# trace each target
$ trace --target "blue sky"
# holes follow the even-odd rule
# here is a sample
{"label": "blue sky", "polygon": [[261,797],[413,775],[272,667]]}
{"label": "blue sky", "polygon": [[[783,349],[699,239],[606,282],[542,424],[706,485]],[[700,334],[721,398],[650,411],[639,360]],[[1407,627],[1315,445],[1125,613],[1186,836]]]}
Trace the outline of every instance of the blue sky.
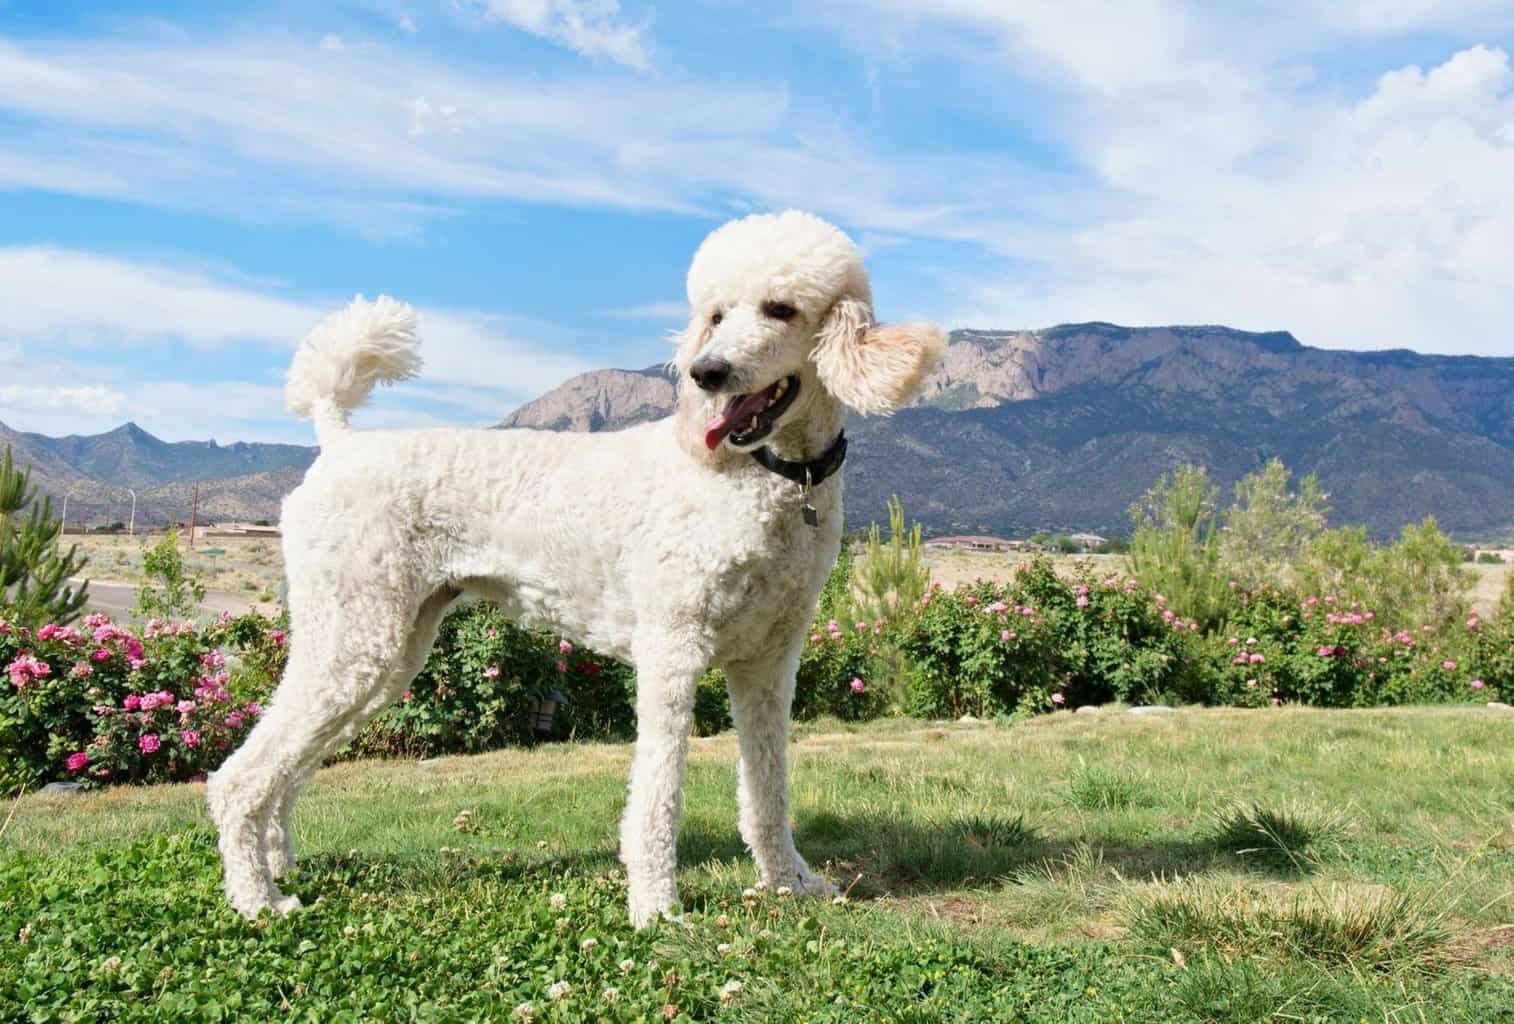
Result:
{"label": "blue sky", "polygon": [[161,437],[311,441],[310,429],[282,411],[281,376],[295,342],[316,320],[356,292],[395,294],[421,309],[426,374],[377,398],[360,425],[487,424],[581,369],[659,363],[681,321],[684,266],[703,234],[732,215],[791,206],[813,209],[847,228],[868,252],[880,317],[931,316],[953,327],[1033,328],[1076,319],[1290,329],[1309,345],[1514,355],[1514,0],[1183,3],[1179,0],[846,0],[747,4],[726,0],[355,0],[322,4],[0,0],[0,422],[45,433],[96,432],[132,418]]}

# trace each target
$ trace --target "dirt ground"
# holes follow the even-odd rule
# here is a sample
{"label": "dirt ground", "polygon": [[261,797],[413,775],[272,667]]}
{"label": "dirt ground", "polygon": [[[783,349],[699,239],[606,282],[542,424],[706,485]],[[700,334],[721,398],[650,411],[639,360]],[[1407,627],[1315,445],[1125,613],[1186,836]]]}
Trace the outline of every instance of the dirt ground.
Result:
{"label": "dirt ground", "polygon": [[[279,540],[275,538],[219,537],[198,537],[194,548],[189,549],[182,534],[179,547],[184,554],[187,571],[204,584],[208,591],[239,596],[250,606],[269,608],[276,603],[283,572]],[[162,535],[139,535],[133,537],[121,535],[95,535],[67,538],[76,542],[90,560],[82,575],[90,580],[134,586],[142,580],[143,555],[147,548],[161,541]]]}
{"label": "dirt ground", "polygon": [[[933,579],[948,588],[977,577],[997,581],[1006,581],[1012,578],[1016,568],[1030,559],[1031,555],[928,550],[926,558]],[[1494,552],[1505,560],[1502,564],[1467,563],[1465,567],[1474,582],[1471,597],[1473,607],[1486,616],[1497,608],[1504,587],[1514,570],[1514,549],[1498,549]],[[1076,572],[1079,562],[1091,565],[1096,575],[1118,575],[1126,572],[1126,557],[1122,555],[1059,555],[1054,558],[1059,573],[1070,576]]]}

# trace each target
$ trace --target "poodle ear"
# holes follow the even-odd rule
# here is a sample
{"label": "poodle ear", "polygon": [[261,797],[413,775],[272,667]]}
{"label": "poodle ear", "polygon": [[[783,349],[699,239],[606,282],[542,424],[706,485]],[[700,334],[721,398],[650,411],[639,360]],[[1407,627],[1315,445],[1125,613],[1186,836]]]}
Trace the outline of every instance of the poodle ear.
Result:
{"label": "poodle ear", "polygon": [[863,414],[890,414],[909,398],[924,376],[934,367],[945,350],[945,333],[934,324],[912,323],[887,326],[873,325],[870,305],[858,299],[848,298],[838,301],[821,324],[812,356],[822,383],[840,402]]}

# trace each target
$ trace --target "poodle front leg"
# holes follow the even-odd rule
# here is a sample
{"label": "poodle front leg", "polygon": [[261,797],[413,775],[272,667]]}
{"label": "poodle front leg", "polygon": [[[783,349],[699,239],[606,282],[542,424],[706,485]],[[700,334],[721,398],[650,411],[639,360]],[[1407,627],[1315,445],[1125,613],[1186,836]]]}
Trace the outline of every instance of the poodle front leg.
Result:
{"label": "poodle front leg", "polygon": [[811,870],[794,845],[789,807],[787,750],[790,718],[798,655],[797,650],[781,656],[776,664],[735,663],[725,666],[733,720],[738,732],[740,755],[738,790],[739,828],[743,839],[753,854],[761,883],[771,888],[787,887],[796,893],[824,895],[833,891],[825,879]]}
{"label": "poodle front leg", "polygon": [[637,651],[637,735],[621,835],[621,859],[626,869],[629,888],[629,917],[638,929],[678,907],[675,878],[677,837],[682,807],[682,788],[692,723],[695,687],[706,663],[702,654],[689,646],[670,645],[664,640]]}

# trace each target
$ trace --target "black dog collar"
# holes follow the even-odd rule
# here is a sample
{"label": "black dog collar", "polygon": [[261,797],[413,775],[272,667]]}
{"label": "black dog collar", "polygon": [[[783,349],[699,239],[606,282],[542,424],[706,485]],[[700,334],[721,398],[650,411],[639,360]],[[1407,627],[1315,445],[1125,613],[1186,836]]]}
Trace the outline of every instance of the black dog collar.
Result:
{"label": "black dog collar", "polygon": [[841,468],[847,451],[847,440],[843,429],[822,454],[813,459],[805,461],[791,461],[782,458],[765,445],[754,450],[750,453],[755,461],[768,470],[807,488],[818,485]]}

